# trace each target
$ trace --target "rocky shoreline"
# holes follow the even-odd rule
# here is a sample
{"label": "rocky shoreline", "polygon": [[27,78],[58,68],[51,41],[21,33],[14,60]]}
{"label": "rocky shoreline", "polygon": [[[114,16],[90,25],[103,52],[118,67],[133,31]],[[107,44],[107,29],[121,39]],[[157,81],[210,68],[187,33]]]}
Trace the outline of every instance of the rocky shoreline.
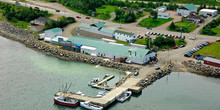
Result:
{"label": "rocky shoreline", "polygon": [[138,86],[144,88],[148,87],[149,85],[154,84],[152,83],[159,79],[165,76],[170,74],[172,71],[173,70],[171,70],[173,66],[172,65],[168,65],[167,68],[163,69],[159,71],[153,72],[152,74],[148,74],[146,78],[142,79],[136,86]]}
{"label": "rocky shoreline", "polygon": [[202,64],[198,64],[195,62],[191,60],[187,60],[189,61],[184,61],[183,64],[184,65],[190,69],[187,70],[193,73],[200,74],[198,75],[203,75],[207,76],[220,78],[220,69],[218,68],[217,68],[210,66]]}
{"label": "rocky shoreline", "polygon": [[14,26],[7,22],[2,22],[4,23],[0,23],[0,35],[6,38],[14,40],[22,43],[28,47],[41,52],[47,55],[53,56],[63,60],[74,61],[76,61],[91,64],[103,66],[111,68],[113,68],[124,71],[132,71],[130,72],[139,71],[141,67],[137,67],[130,65],[122,63],[110,61],[111,60],[104,60],[103,58],[95,57],[91,57],[91,56],[79,53],[77,53],[69,51],[69,52],[64,50],[55,48],[41,43],[34,38],[34,35],[25,30],[20,29],[15,26]]}

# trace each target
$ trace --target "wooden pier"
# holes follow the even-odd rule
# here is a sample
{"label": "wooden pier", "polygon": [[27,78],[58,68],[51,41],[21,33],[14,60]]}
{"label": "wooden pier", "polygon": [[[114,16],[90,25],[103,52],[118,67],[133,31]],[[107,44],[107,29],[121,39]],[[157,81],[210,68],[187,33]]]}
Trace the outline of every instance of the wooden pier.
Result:
{"label": "wooden pier", "polygon": [[113,77],[114,79],[114,75],[111,75],[109,76],[104,79],[100,81],[96,84],[92,85],[92,87],[102,89],[108,90],[112,90],[114,88],[103,86],[101,84],[112,79]]}

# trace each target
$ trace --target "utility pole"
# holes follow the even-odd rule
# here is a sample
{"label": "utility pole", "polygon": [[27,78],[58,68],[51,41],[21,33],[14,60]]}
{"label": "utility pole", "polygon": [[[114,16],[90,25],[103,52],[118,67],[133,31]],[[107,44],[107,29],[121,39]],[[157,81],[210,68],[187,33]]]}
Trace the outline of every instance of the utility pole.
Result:
{"label": "utility pole", "polygon": [[121,18],[122,14],[121,12],[120,19],[120,29],[121,27]]}

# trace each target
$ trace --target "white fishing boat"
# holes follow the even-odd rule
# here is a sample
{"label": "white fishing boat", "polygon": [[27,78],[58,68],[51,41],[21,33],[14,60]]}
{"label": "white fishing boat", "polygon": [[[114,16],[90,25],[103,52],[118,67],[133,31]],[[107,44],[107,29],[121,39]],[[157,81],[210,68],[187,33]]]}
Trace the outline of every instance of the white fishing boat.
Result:
{"label": "white fishing boat", "polygon": [[87,109],[94,110],[103,110],[103,108],[104,107],[100,106],[90,103],[90,101],[86,101],[84,102],[80,102],[80,106],[81,106]]}
{"label": "white fishing boat", "polygon": [[90,86],[91,86],[95,84],[99,81],[99,78],[92,78],[94,79],[87,84]]}
{"label": "white fishing boat", "polygon": [[122,95],[117,98],[118,103],[119,102],[123,102],[127,100],[129,97],[130,99],[130,97],[132,93],[131,91],[127,91],[122,94]]}

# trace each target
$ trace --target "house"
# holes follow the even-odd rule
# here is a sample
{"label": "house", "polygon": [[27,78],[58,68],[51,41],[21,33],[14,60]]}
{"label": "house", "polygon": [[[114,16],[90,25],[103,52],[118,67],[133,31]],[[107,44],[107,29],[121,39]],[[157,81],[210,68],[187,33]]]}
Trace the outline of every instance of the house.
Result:
{"label": "house", "polygon": [[199,11],[199,15],[204,16],[209,16],[213,17],[217,16],[218,12],[218,10],[210,9],[202,9]]}
{"label": "house", "polygon": [[182,16],[187,16],[194,12],[197,13],[197,6],[196,6],[192,4],[187,4],[189,5],[185,5],[179,8],[177,8],[177,15]]}
{"label": "house", "polygon": [[188,19],[186,20],[194,23],[200,23],[204,21],[204,19],[200,16],[195,16],[189,15],[186,17]]}
{"label": "house", "polygon": [[164,6],[161,6],[155,9],[159,12],[163,12],[162,13],[166,11],[167,11],[167,6],[163,5]]}
{"label": "house", "polygon": [[97,34],[103,35],[109,37],[113,37],[114,30],[113,29],[105,28],[104,24],[102,23],[97,23],[89,25],[90,24],[83,23],[81,24],[80,25],[78,29],[81,30]]}
{"label": "house", "polygon": [[44,41],[49,42],[51,42],[52,38],[56,37],[57,36],[62,36],[62,29],[58,28],[52,28],[54,29],[46,30],[45,32],[45,36]]}
{"label": "house", "polygon": [[169,19],[170,17],[170,13],[163,13],[159,12],[157,16],[157,18],[165,19]]}
{"label": "house", "polygon": [[118,30],[115,30],[113,35],[113,39],[114,38],[118,40],[127,42],[131,43],[135,41],[136,41],[137,37],[137,35],[133,33],[129,32],[131,33],[127,32]]}
{"label": "house", "polygon": [[40,17],[36,19],[35,19],[29,22],[33,25],[43,25],[44,26],[46,22],[50,22],[51,20],[51,19],[44,17]]}
{"label": "house", "polygon": [[87,54],[92,56],[96,56],[100,57],[107,58],[114,60],[114,61],[118,59],[123,58],[129,59],[132,63],[140,64],[141,65],[145,64],[150,61],[156,58],[156,54],[153,52],[149,50],[140,48],[132,47],[110,43],[105,42],[102,40],[98,39],[94,39],[81,36],[72,36],[74,37],[70,37],[67,41],[70,41],[74,43],[75,44],[81,44],[81,53]]}
{"label": "house", "polygon": [[220,67],[220,60],[218,59],[213,58],[209,57],[205,57],[204,60],[204,64],[210,65],[213,66]]}

